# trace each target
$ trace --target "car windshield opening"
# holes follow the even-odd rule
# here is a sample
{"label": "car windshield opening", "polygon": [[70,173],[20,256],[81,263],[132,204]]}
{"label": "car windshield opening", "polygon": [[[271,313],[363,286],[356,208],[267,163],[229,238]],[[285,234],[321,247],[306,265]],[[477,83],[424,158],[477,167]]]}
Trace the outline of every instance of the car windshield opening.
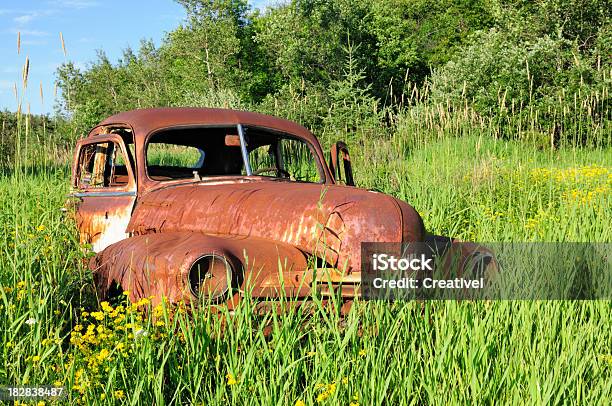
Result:
{"label": "car windshield opening", "polygon": [[[183,179],[198,179],[219,176],[247,176],[241,148],[242,142],[237,126],[229,127],[195,127],[170,129],[158,132],[152,135],[146,147],[146,156],[148,178],[159,181]],[[255,127],[242,127],[252,175],[292,181],[313,182],[321,182],[322,178],[313,150],[305,141],[287,134]]]}

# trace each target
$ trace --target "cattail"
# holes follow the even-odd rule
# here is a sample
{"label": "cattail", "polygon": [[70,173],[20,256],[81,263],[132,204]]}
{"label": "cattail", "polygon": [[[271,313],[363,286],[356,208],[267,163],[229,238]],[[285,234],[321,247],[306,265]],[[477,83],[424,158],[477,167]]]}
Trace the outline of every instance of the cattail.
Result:
{"label": "cattail", "polygon": [[18,32],[17,35],[17,49],[19,55],[20,53],[21,41],[20,32]]}
{"label": "cattail", "polygon": [[29,56],[27,56],[26,59],[25,63],[23,67],[22,76],[22,83],[23,89],[26,89],[27,88],[27,84],[29,73]]}
{"label": "cattail", "polygon": [[41,103],[44,107],[44,97],[42,81],[41,80],[39,90],[41,102]]}
{"label": "cattail", "polygon": [[62,47],[62,50],[65,57],[67,56],[67,52],[66,50],[64,38],[62,32],[59,33],[59,34]]}

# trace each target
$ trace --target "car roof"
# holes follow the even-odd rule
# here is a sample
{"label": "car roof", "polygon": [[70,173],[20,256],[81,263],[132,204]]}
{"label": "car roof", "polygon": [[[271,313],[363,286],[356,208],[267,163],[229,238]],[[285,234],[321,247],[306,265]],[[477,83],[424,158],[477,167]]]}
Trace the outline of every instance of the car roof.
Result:
{"label": "car roof", "polygon": [[289,133],[305,139],[313,143],[317,143],[316,137],[306,128],[294,122],[276,117],[252,112],[227,109],[199,108],[151,108],[133,110],[119,113],[105,119],[92,129],[89,135],[93,135],[97,133],[96,129],[103,126],[120,125],[128,125],[133,128],[136,142],[143,142],[147,135],[157,130],[179,126],[222,126],[226,125],[231,126],[240,124],[261,127]]}

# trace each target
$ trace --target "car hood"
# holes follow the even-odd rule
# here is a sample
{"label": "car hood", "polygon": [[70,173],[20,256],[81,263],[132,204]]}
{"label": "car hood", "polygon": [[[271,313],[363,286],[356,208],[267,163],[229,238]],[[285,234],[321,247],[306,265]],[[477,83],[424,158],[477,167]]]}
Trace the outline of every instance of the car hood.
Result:
{"label": "car hood", "polygon": [[323,258],[330,265],[351,271],[359,271],[361,264],[361,242],[401,242],[422,241],[424,234],[423,222],[417,212],[409,205],[402,201],[381,193],[345,186],[262,180],[255,182],[247,182],[179,184],[155,190],[139,198],[127,230],[137,235],[155,232],[180,231],[190,231],[211,234],[261,237],[293,245],[308,254]]}

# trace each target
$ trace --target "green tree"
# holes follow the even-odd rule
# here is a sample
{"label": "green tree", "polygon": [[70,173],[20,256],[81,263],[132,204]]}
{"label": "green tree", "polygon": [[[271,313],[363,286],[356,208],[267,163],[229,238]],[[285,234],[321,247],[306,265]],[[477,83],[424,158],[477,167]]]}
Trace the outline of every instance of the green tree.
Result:
{"label": "green tree", "polygon": [[332,82],[330,86],[330,95],[331,105],[326,116],[325,123],[333,128],[340,130],[346,133],[353,133],[357,131],[370,131],[380,127],[382,116],[378,101],[375,97],[371,95],[372,84],[366,82],[365,69],[359,66],[356,54],[359,49],[359,45],[354,45],[349,38],[347,46],[343,48],[346,60],[342,79]]}

